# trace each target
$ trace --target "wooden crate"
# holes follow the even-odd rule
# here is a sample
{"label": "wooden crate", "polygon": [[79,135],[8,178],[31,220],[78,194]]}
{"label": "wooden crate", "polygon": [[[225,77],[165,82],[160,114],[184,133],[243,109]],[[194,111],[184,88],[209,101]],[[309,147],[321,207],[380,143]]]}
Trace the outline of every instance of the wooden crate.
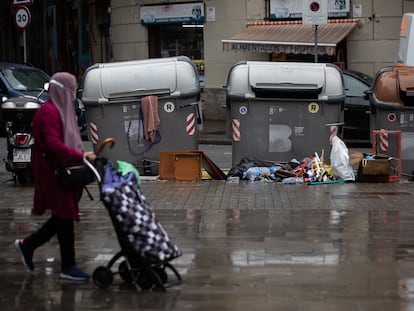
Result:
{"label": "wooden crate", "polygon": [[171,180],[188,181],[201,180],[202,174],[201,175],[202,156],[200,153],[188,151],[160,151],[159,179]]}
{"label": "wooden crate", "polygon": [[389,178],[390,166],[390,159],[386,156],[380,157],[382,156],[376,156],[375,160],[367,160],[363,159],[360,163],[358,170],[358,181],[361,182],[378,183],[388,182]]}

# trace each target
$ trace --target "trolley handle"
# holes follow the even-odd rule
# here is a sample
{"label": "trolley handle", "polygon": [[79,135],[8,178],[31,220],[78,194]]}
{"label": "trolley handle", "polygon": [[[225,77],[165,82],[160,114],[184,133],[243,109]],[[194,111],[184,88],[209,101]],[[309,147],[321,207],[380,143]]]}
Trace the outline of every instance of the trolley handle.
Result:
{"label": "trolley handle", "polygon": [[102,180],[101,176],[93,164],[88,160],[86,156],[84,156],[83,159],[84,164],[88,166],[88,167],[94,174],[99,184]]}
{"label": "trolley handle", "polygon": [[103,150],[107,144],[110,144],[110,149],[112,149],[114,147],[115,143],[115,139],[111,137],[107,138],[101,143],[101,144],[98,149],[96,153],[96,154],[98,157]]}

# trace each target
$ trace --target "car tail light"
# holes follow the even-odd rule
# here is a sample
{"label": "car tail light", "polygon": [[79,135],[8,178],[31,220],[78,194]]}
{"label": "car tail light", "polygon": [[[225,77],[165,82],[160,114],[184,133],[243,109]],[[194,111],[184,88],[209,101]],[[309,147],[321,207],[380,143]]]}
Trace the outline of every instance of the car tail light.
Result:
{"label": "car tail light", "polygon": [[30,138],[30,135],[28,134],[17,134],[16,133],[15,138],[16,145],[23,145],[27,144]]}

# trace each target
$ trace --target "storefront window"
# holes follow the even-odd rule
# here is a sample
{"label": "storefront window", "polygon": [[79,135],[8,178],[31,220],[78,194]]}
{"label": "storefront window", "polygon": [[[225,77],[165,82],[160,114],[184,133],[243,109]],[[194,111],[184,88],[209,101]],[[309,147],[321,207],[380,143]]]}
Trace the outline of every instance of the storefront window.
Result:
{"label": "storefront window", "polygon": [[164,25],[151,25],[148,27],[149,31],[149,52],[150,58],[170,57],[179,56],[188,56],[194,63],[198,70],[200,81],[200,85],[203,90],[204,86],[204,59],[203,36],[203,24],[166,24]]}
{"label": "storefront window", "polygon": [[183,24],[169,24],[167,25],[153,25],[149,26],[150,48],[150,57],[170,57],[182,55],[186,56],[193,60],[200,60],[204,59],[203,36],[203,25],[197,24],[191,24],[187,25]]}

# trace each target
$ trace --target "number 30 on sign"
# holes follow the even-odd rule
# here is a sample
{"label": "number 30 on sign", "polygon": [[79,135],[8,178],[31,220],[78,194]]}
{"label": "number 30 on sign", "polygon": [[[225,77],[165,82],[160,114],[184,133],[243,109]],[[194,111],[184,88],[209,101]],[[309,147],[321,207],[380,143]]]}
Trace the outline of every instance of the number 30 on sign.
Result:
{"label": "number 30 on sign", "polygon": [[31,18],[29,9],[25,6],[18,6],[15,11],[15,23],[17,28],[21,30],[25,30],[30,24]]}

